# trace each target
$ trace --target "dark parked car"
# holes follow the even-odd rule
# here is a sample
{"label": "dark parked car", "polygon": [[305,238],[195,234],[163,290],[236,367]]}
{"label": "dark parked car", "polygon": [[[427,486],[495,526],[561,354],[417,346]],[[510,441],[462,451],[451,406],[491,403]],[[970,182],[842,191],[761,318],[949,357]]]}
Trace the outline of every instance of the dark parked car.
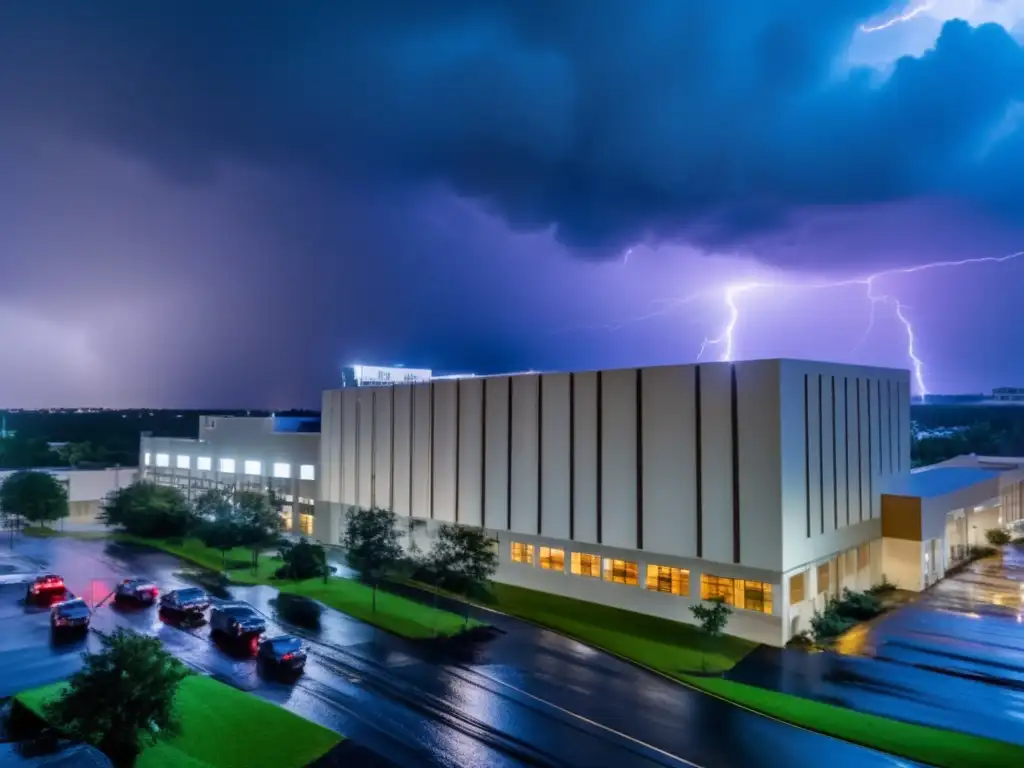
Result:
{"label": "dark parked car", "polygon": [[75,598],[55,604],[51,609],[51,628],[54,633],[77,631],[84,631],[88,628],[91,615],[87,604],[82,598]]}
{"label": "dark parked car", "polygon": [[163,595],[160,599],[160,609],[182,614],[192,614],[204,612],[210,605],[209,595],[202,589],[194,587],[189,587],[171,591]]}
{"label": "dark parked car", "polygon": [[285,672],[299,672],[304,668],[306,661],[306,652],[305,648],[299,639],[289,635],[281,635],[265,639],[260,642],[257,659],[267,668]]}
{"label": "dark parked car", "polygon": [[46,574],[36,577],[28,587],[26,597],[26,601],[31,602],[41,602],[50,600],[56,597],[62,597],[66,592],[65,582],[61,576],[53,574]]}
{"label": "dark parked car", "polygon": [[150,605],[155,603],[159,595],[159,590],[155,584],[148,580],[140,579],[126,579],[116,587],[115,600],[119,602],[132,602]]}
{"label": "dark parked car", "polygon": [[266,631],[266,624],[264,618],[251,606],[246,603],[220,603],[212,609],[210,615],[211,633],[222,633],[227,636],[233,638],[254,640]]}

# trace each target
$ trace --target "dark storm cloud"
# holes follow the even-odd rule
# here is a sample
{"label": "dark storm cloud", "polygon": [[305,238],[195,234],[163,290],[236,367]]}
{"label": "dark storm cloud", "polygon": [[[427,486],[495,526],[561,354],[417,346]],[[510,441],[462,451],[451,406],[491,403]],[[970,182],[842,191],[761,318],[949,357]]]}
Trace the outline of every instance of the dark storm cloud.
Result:
{"label": "dark storm cloud", "polygon": [[1024,54],[1002,27],[948,23],[932,52],[919,59],[902,59],[884,82],[873,72],[840,70],[843,53],[859,23],[887,8],[886,0],[621,0],[464,0],[273,3],[245,2],[6,3],[0,11],[0,116],[8,121],[63,131],[140,154],[175,182],[196,183],[213,178],[222,162],[308,167],[354,189],[372,184],[441,181],[522,229],[553,227],[560,241],[585,254],[604,255],[641,240],[685,239],[718,246],[783,226],[793,211],[808,205],[882,202],[917,197],[964,197],[1014,220],[1024,220],[1024,139],[1008,118],[1008,108],[1024,95]]}

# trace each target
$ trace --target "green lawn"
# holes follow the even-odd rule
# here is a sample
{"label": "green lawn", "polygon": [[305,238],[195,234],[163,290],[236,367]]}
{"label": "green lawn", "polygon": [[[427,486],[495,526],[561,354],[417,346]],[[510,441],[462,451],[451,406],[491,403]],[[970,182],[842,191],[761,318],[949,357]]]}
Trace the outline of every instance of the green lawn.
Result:
{"label": "green lawn", "polygon": [[[342,740],[337,734],[252,695],[237,690],[207,677],[190,676],[181,683],[174,703],[182,729],[180,735],[145,748],[136,763],[136,768],[162,768],[166,766],[185,766],[189,768],[301,768],[324,754]],[[41,717],[43,704],[63,691],[64,682],[17,694],[16,699]]]}
{"label": "green lawn", "polygon": [[92,540],[108,538],[110,534],[103,531],[62,531],[58,528],[53,528],[42,526],[30,526],[21,529],[21,533],[27,536],[38,538],[63,537],[88,540]]}
{"label": "green lawn", "polygon": [[492,585],[496,610],[536,622],[649,667],[698,689],[773,717],[852,742],[862,744],[917,761],[950,768],[968,765],[989,768],[1024,764],[1024,748],[999,741],[884,718],[715,677],[686,673],[728,670],[754,648],[755,644],[732,636],[709,639],[697,627],[578,600],[497,583]]}
{"label": "green lawn", "polygon": [[295,581],[276,580],[273,576],[282,563],[279,558],[263,555],[255,572],[250,567],[251,555],[249,550],[240,548],[227,552],[225,557],[218,551],[207,547],[197,539],[166,541],[122,535],[120,540],[156,547],[206,568],[225,572],[232,582],[244,584],[263,584],[275,587],[283,592],[309,597],[361,620],[407,638],[418,639],[452,636],[482,624],[471,619],[467,624],[464,617],[380,590],[377,591],[376,610],[373,610],[373,589],[359,582],[350,579],[332,578],[325,584],[322,579]]}

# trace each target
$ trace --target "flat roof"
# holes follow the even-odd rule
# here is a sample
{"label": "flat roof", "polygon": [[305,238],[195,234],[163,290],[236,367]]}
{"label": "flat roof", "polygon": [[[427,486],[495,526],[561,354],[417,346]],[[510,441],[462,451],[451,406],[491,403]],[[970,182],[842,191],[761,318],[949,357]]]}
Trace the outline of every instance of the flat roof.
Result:
{"label": "flat roof", "polygon": [[934,466],[920,469],[902,476],[888,492],[889,494],[927,498],[942,496],[963,489],[968,488],[998,477],[1002,474],[998,470],[963,467]]}

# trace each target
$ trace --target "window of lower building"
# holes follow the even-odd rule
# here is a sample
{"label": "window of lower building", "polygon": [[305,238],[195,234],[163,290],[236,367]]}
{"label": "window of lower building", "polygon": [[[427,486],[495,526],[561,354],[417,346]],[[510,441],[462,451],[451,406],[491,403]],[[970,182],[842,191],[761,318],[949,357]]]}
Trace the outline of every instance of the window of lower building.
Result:
{"label": "window of lower building", "polygon": [[533,545],[520,542],[511,542],[511,557],[513,562],[529,564],[532,565],[534,557]]}
{"label": "window of lower building", "polygon": [[219,471],[223,473],[234,473],[236,469],[236,463],[234,459],[228,458],[221,458],[219,461]]}
{"label": "window of lower building", "polygon": [[563,549],[546,547],[542,546],[540,549],[540,565],[542,569],[561,571],[565,571],[565,553]]}
{"label": "window of lower building", "polygon": [[300,465],[300,480],[315,480],[315,465]]}
{"label": "window of lower building", "polygon": [[189,469],[191,464],[189,456],[185,455],[178,455],[176,458],[176,467],[179,469]]}
{"label": "window of lower building", "polygon": [[254,460],[245,460],[243,465],[245,474],[251,476],[260,476],[262,473],[262,466],[260,461]]}
{"label": "window of lower building", "polygon": [[573,552],[571,555],[571,573],[578,575],[597,578],[600,578],[601,572],[601,560],[600,556],[586,553]]}
{"label": "window of lower building", "polygon": [[723,598],[725,602],[737,608],[765,613],[772,614],[772,585],[767,583],[701,574],[701,599],[708,599],[718,597]]}
{"label": "window of lower building", "polygon": [[169,454],[163,453],[156,453],[156,467],[169,467],[170,461]]}
{"label": "window of lower building", "polygon": [[870,566],[870,544],[864,544],[859,546],[857,553],[857,569],[862,570]]}
{"label": "window of lower building", "polygon": [[292,513],[292,509],[290,505],[286,505],[282,509],[280,513],[283,523],[283,530],[289,533],[292,529],[293,520]]}
{"label": "window of lower building", "polygon": [[299,519],[299,524],[301,533],[306,536],[312,536],[313,530],[314,516],[310,514],[300,514]]}
{"label": "window of lower building", "polygon": [[688,595],[690,590],[689,577],[689,570],[673,567],[654,565],[647,565],[646,589],[671,594],[682,596]]}
{"label": "window of lower building", "polygon": [[272,467],[273,477],[281,479],[287,479],[291,477],[291,465],[286,462],[274,462]]}
{"label": "window of lower building", "polygon": [[144,454],[144,464],[147,466],[151,464],[151,454],[147,452],[147,453]]}
{"label": "window of lower building", "polygon": [[197,470],[202,471],[210,471],[212,467],[212,461],[211,457],[197,457],[196,464]]}
{"label": "window of lower building", "polygon": [[829,563],[825,563],[817,566],[817,590],[818,594],[829,592],[830,584],[829,580],[830,574]]}
{"label": "window of lower building", "polygon": [[805,600],[805,594],[806,572],[799,573],[790,577],[790,605],[796,604]]}
{"label": "window of lower building", "polygon": [[610,581],[630,585],[638,585],[638,565],[636,562],[606,558],[604,561],[604,579]]}

